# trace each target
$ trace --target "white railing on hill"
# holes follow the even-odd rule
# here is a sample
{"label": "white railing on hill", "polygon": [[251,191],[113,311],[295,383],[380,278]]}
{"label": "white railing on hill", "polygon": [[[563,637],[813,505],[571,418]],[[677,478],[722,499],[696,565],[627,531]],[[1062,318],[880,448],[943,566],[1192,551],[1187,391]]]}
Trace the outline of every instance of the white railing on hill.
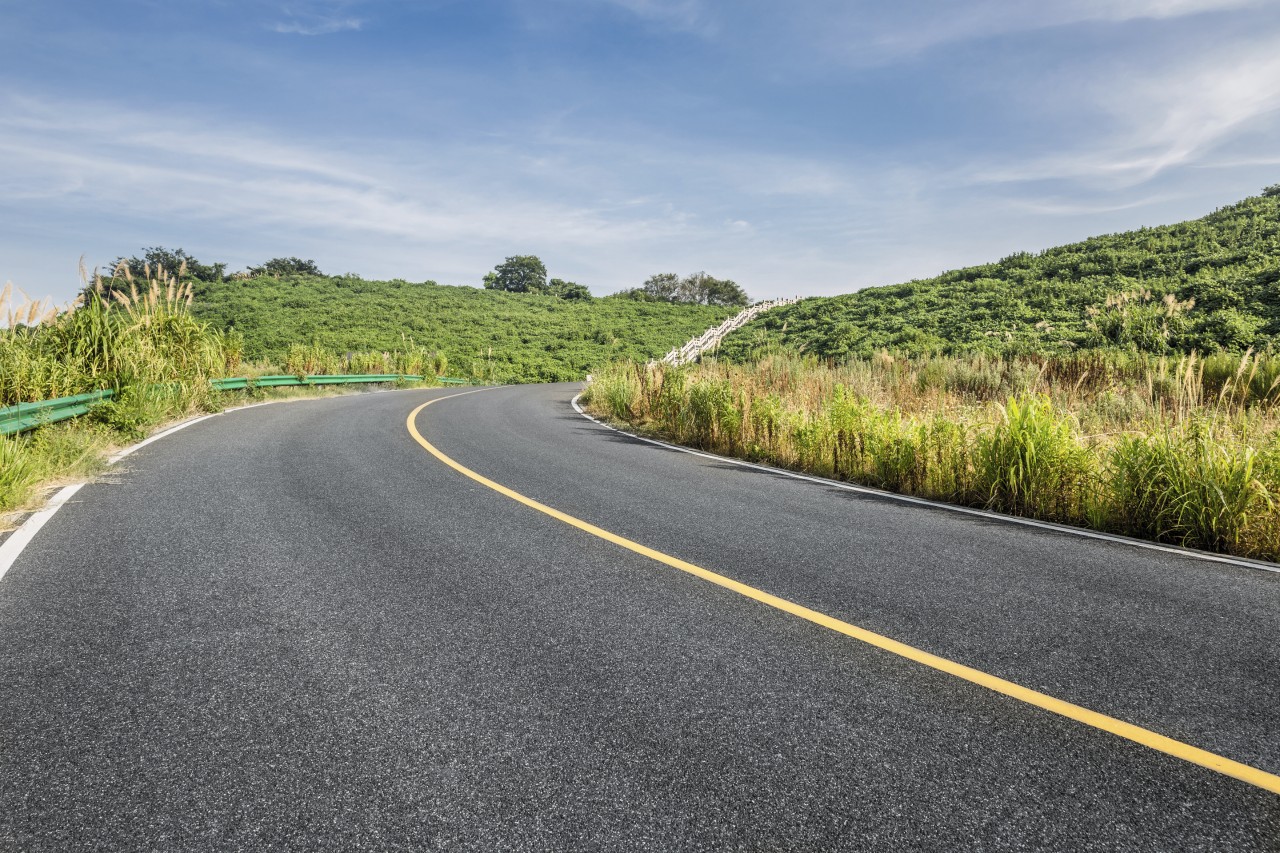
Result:
{"label": "white railing on hill", "polygon": [[694,361],[704,353],[719,346],[724,337],[749,322],[764,311],[798,302],[800,297],[779,299],[757,303],[745,309],[718,326],[709,329],[701,335],[692,339],[682,347],[674,349],[662,358],[660,362],[676,366],[683,365]]}

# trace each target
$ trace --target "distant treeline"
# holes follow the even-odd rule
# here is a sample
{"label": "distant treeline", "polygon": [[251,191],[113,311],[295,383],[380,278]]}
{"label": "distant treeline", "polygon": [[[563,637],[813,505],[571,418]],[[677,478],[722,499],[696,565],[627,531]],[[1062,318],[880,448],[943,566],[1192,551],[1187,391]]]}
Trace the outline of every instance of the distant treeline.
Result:
{"label": "distant treeline", "polygon": [[738,284],[700,272],[684,277],[669,273],[652,276],[640,287],[596,299],[585,285],[548,276],[547,268],[536,255],[509,256],[483,278],[483,288],[439,285],[435,282],[369,281],[356,274],[324,275],[315,261],[283,256],[229,275],[226,263],[204,263],[184,250],[156,246],[132,257],[117,258],[107,287],[128,290],[128,278],[141,281],[163,272],[191,285],[193,316],[216,332],[236,335],[249,361],[283,362],[302,345],[336,353],[425,348],[439,356],[453,374],[480,381],[505,382],[581,380],[593,367],[616,358],[653,359],[722,321],[733,309],[750,301]]}
{"label": "distant treeline", "polygon": [[220,262],[206,264],[201,262],[183,249],[172,250],[159,246],[143,249],[141,256],[119,257],[111,264],[111,273],[123,273],[126,269],[132,277],[141,280],[161,270],[175,276],[180,270],[184,281],[192,279],[202,282],[217,282],[229,278],[250,278],[260,276],[279,277],[285,275],[323,275],[314,260],[305,260],[293,257],[271,259],[258,266],[250,266],[244,271],[227,273],[228,264]]}
{"label": "distant treeline", "polygon": [[[294,276],[324,276],[315,261],[291,257],[274,258],[245,270],[228,274],[226,263],[203,263],[181,248],[173,250],[158,246],[144,249],[140,256],[119,257],[112,264],[113,273],[127,272],[132,276],[141,280],[157,269],[174,273],[181,271],[183,280],[193,279],[204,283],[216,283],[231,279]],[[673,272],[652,275],[639,287],[620,291],[612,296],[643,301],[746,307],[751,302],[745,291],[732,280],[715,278],[703,271],[681,277]],[[508,257],[483,277],[483,288],[508,292],[548,295],[568,300],[589,300],[594,298],[588,286],[558,278],[549,278],[546,266],[537,255],[520,255]],[[359,277],[352,273],[339,278]]]}

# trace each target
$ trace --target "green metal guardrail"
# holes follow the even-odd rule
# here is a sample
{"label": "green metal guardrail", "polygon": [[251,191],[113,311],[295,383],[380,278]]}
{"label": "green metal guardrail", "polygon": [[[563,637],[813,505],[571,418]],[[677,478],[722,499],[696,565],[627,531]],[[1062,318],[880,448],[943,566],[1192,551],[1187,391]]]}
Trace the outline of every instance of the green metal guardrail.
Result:
{"label": "green metal guardrail", "polygon": [[[26,431],[47,423],[57,422],[86,414],[92,406],[110,399],[115,395],[110,389],[34,403],[22,403],[0,410],[0,436],[7,436]],[[238,390],[256,387],[312,386],[369,383],[385,383],[403,381],[422,381],[424,376],[382,374],[378,375],[335,375],[315,376],[275,375],[218,379],[209,381],[214,390]],[[443,384],[458,385],[469,384],[467,379],[439,377],[435,380]]]}
{"label": "green metal guardrail", "polygon": [[9,435],[28,430],[43,424],[67,419],[87,413],[93,405],[109,399],[115,394],[110,389],[46,401],[31,403],[20,403],[11,407],[0,409],[0,435]]}
{"label": "green metal guardrail", "polygon": [[368,383],[384,383],[402,381],[420,381],[425,377],[413,375],[402,375],[383,374],[379,375],[320,375],[312,376],[282,375],[268,375],[249,378],[235,378],[211,380],[210,384],[216,390],[238,390],[252,387],[265,388],[269,387],[310,386]]}

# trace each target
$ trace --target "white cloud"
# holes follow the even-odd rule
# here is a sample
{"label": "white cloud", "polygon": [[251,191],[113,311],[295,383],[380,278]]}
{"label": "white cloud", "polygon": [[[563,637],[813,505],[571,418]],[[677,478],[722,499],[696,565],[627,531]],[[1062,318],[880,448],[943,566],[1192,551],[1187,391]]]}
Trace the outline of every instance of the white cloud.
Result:
{"label": "white cloud", "polygon": [[350,14],[351,7],[366,5],[370,0],[289,0],[278,7],[278,14],[283,18],[269,27],[277,33],[310,36],[318,36],[347,31],[359,31],[365,23],[364,19]]}
{"label": "white cloud", "polygon": [[[1057,180],[1101,181],[1113,186],[1133,186],[1147,182],[1163,172],[1184,167],[1212,167],[1219,164],[1216,152],[1236,139],[1261,130],[1273,139],[1280,128],[1280,59],[1268,43],[1250,46],[1237,45],[1229,52],[1213,52],[1169,68],[1147,69],[1141,76],[1111,73],[1087,83],[1074,93],[1058,92],[1065,109],[1078,108],[1081,120],[1096,128],[1083,146],[1018,163],[979,170],[972,176],[975,181],[1007,182]],[[1267,157],[1243,157],[1234,152],[1220,161],[1266,162]]]}
{"label": "white cloud", "polygon": [[[252,128],[208,132],[209,120],[114,110],[81,103],[9,98],[0,107],[12,120],[0,126],[0,194],[29,208],[58,212],[108,211],[117,221],[167,221],[189,234],[245,233],[271,234],[293,246],[300,240],[337,247],[379,246],[387,256],[437,255],[446,270],[460,270],[476,255],[499,257],[519,247],[550,247],[565,255],[629,251],[639,244],[702,239],[710,230],[666,198],[631,199],[628,203],[610,202],[607,188],[590,193],[575,187],[561,197],[547,195],[540,187],[560,182],[556,170],[530,177],[508,149],[481,150],[473,144],[405,147],[390,141],[380,152],[349,152],[287,142],[270,133]],[[568,174],[567,183],[580,184],[586,179]],[[231,247],[219,255],[225,258],[242,250]]]}
{"label": "white cloud", "polygon": [[874,65],[916,55],[938,46],[986,38],[1088,23],[1121,23],[1139,20],[1163,20],[1262,7],[1271,0],[1055,0],[1051,2],[1026,2],[1022,0],[976,0],[960,4],[939,4],[930,0],[907,0],[895,4],[862,3],[851,6],[841,0],[834,0],[823,15],[803,16],[799,19],[820,28],[809,34],[814,43],[856,65]]}
{"label": "white cloud", "polygon": [[[416,117],[397,113],[380,122],[343,124],[327,134],[299,133],[288,114],[273,128],[243,124],[233,103],[204,102],[199,114],[126,109],[57,97],[0,97],[0,196],[11,202],[0,214],[0,231],[9,230],[0,274],[31,285],[42,254],[73,262],[83,250],[99,262],[158,242],[242,266],[279,253],[315,257],[327,270],[472,283],[506,254],[538,253],[559,277],[590,283],[598,294],[637,284],[654,271],[702,269],[740,281],[753,296],[847,292],[1104,232],[1194,216],[1266,184],[1252,176],[1274,171],[1280,104],[1280,61],[1257,31],[1252,45],[1228,42],[1161,62],[1134,40],[1125,50],[1065,64],[1056,79],[1036,67],[1014,81],[990,82],[975,118],[1003,128],[1024,107],[1044,146],[1032,150],[1018,133],[984,136],[982,145],[921,121],[916,105],[863,102],[859,130],[820,120],[791,134],[735,132],[732,120],[722,130],[682,103],[687,121],[653,122],[624,103],[603,105],[595,90],[568,86],[539,113],[535,106],[499,124],[481,109],[489,82],[460,73],[431,84],[450,94]],[[1009,2],[969,4],[988,25],[1004,11],[1015,19],[1005,26],[1050,26],[1052,22],[1185,15],[1234,6],[1230,0],[1136,0],[1111,4],[1069,0],[1060,8],[1036,4],[1020,18]],[[592,0],[678,31],[736,24],[721,6],[716,20],[698,3],[645,0]],[[345,21],[365,6],[333,3],[292,9]],[[857,36],[865,42],[903,31],[905,16],[898,12]],[[430,86],[387,79],[387,94],[399,91],[409,104]],[[825,73],[856,81],[856,73],[815,60]],[[750,105],[767,122],[773,107],[764,95]],[[749,37],[736,47],[763,53]],[[715,62],[732,61],[717,43]]]}
{"label": "white cloud", "polygon": [[675,30],[697,33],[703,35],[712,35],[716,30],[714,19],[702,0],[603,0],[603,2],[624,9],[642,19],[662,25]]}
{"label": "white cloud", "polygon": [[1171,199],[1167,196],[1144,196],[1136,199],[1123,201],[1066,201],[1049,197],[1032,197],[1010,200],[1010,206],[1033,214],[1057,216],[1088,216],[1132,210],[1152,206]]}
{"label": "white cloud", "polygon": [[1263,5],[1263,0],[1075,0],[1075,2],[1061,2],[1054,4],[1059,14],[1065,13],[1065,21],[1101,20],[1120,21],[1146,18],[1161,19],[1259,6]]}
{"label": "white cloud", "polygon": [[276,33],[310,36],[325,35],[345,31],[360,30],[364,22],[357,18],[315,18],[305,22],[298,20],[276,23],[272,28]]}
{"label": "white cloud", "polygon": [[[213,117],[139,112],[67,100],[0,98],[0,111],[12,119],[0,125],[0,193],[31,216],[56,223],[68,258],[87,250],[94,264],[154,243],[200,249],[196,256],[246,264],[280,253],[316,257],[325,269],[474,283],[499,258],[514,253],[537,252],[559,276],[588,283],[600,294],[636,284],[658,269],[705,270],[740,281],[754,295],[825,288],[831,293],[853,287],[840,248],[833,257],[815,246],[820,237],[850,227],[846,216],[812,204],[864,204],[866,199],[829,191],[832,184],[848,188],[854,180],[838,166],[779,155],[712,153],[659,136],[537,141],[531,152],[495,140],[487,150],[471,136],[457,143],[428,146],[384,138],[377,147],[351,144],[344,148],[297,142],[259,128],[229,127]],[[796,225],[808,231],[797,243],[787,233]]]}

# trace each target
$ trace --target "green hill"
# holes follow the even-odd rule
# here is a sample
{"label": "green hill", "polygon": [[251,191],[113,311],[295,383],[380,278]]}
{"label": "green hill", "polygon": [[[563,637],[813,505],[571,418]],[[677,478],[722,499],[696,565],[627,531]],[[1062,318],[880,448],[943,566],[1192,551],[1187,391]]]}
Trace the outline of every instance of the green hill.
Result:
{"label": "green hill", "polygon": [[579,380],[594,366],[617,358],[642,359],[657,357],[724,319],[738,309],[701,305],[643,302],[620,298],[580,299],[401,281],[367,281],[355,276],[261,275],[254,278],[195,283],[194,316],[219,330],[234,328],[244,336],[246,358],[281,361],[291,344],[313,342],[337,352],[397,349],[408,338],[448,357],[448,374],[504,382]]}
{"label": "green hill", "polygon": [[1102,236],[1032,254],[1021,252],[994,263],[948,272],[937,277],[864,290],[836,297],[808,299],[787,308],[769,312],[726,339],[720,352],[727,358],[741,361],[770,348],[796,350],[828,358],[866,357],[881,349],[907,353],[1060,353],[1080,348],[1119,347],[1154,353],[1273,348],[1280,339],[1280,184],[1202,218],[1178,224]]}

